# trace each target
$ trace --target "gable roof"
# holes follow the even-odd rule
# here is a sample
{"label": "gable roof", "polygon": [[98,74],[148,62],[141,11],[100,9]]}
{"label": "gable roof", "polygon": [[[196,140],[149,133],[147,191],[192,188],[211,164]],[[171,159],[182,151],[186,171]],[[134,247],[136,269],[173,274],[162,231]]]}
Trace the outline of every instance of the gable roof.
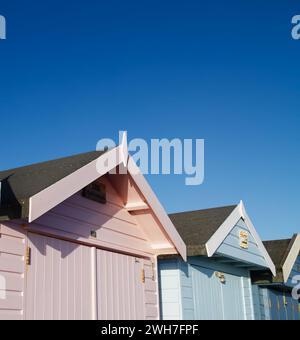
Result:
{"label": "gable roof", "polygon": [[275,276],[276,272],[275,266],[253,225],[245,209],[243,202],[242,201],[237,205],[229,206],[196,211],[186,212],[175,214],[171,214],[170,217],[176,228],[183,239],[187,246],[187,252],[188,256],[195,256],[202,255],[212,257],[216,252],[222,243],[240,219],[243,219],[262,254],[268,267]]}
{"label": "gable roof", "polygon": [[277,269],[281,269],[288,254],[288,250],[290,246],[292,239],[283,239],[281,240],[277,240],[263,241],[264,244]]}
{"label": "gable roof", "polygon": [[[272,277],[271,281],[275,283],[282,282],[286,283],[288,280],[293,267],[296,260],[299,255],[300,249],[300,234],[294,234],[292,238],[290,239],[272,240],[263,242],[273,261],[276,267],[277,275]],[[259,274],[256,274],[256,278],[260,279],[259,278]]]}
{"label": "gable roof", "polygon": [[88,185],[117,167],[122,166],[130,176],[159,223],[168,239],[169,239],[183,259],[186,260],[186,246],[171,221],[158,199],[133,159],[128,153],[127,140],[127,136],[124,132],[121,145],[105,152],[93,152],[65,158],[58,160],[36,164],[34,165],[1,172],[1,192],[2,198],[0,208],[0,219],[7,220],[19,218],[26,219],[31,223],[53,208],[84,188]]}
{"label": "gable roof", "polygon": [[179,233],[183,239],[187,246],[188,256],[206,255],[206,244],[211,238],[236,207],[236,205],[231,205],[233,206],[228,206],[208,209],[170,214],[170,218]]}
{"label": "gable roof", "polygon": [[71,174],[101,156],[105,152],[99,151],[95,151],[44,162],[0,172],[1,192],[1,198],[0,219],[8,219],[27,218],[29,215],[29,199],[36,194],[47,188]]}

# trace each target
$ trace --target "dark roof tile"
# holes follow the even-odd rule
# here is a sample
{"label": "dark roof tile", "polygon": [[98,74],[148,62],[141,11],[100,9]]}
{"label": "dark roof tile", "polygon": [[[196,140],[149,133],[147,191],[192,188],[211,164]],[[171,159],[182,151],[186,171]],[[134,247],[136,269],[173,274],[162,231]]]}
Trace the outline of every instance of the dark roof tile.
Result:
{"label": "dark roof tile", "polygon": [[29,198],[40,192],[76,171],[101,156],[105,152],[99,151],[95,151],[77,155],[40,163],[0,172],[1,192],[0,219],[24,218],[28,217],[28,204]]}
{"label": "dark roof tile", "polygon": [[205,245],[208,241],[219,228],[222,224],[233,211],[236,207],[236,205],[230,206],[194,211],[177,213],[168,215],[170,218],[185,243],[186,243],[188,251],[188,256],[205,255],[206,253]]}

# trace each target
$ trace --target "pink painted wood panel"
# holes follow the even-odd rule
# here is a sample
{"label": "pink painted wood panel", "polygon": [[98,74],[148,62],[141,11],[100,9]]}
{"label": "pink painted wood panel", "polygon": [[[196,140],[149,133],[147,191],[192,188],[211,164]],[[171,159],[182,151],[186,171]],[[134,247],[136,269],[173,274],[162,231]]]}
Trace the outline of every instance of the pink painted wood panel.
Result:
{"label": "pink painted wood panel", "polygon": [[[74,237],[101,241],[105,248],[112,249],[119,251],[123,248],[125,253],[129,252],[135,254],[135,252],[153,255],[154,251],[148,238],[143,231],[144,228],[137,221],[135,217],[128,213],[122,205],[120,198],[108,180],[104,177],[99,180],[106,185],[107,195],[109,200],[107,204],[100,204],[82,197],[81,193],[77,193],[35,221],[29,227],[35,230],[42,228],[49,228],[53,231],[53,235],[59,235],[60,231],[68,233]],[[96,239],[91,237],[91,231],[96,231],[97,235]]]}
{"label": "pink painted wood panel", "polygon": [[25,251],[25,233],[20,227],[10,223],[0,224],[0,304],[0,320],[18,320],[23,319],[24,301],[24,281],[25,263],[24,259]]}
{"label": "pink painted wood panel", "polygon": [[28,243],[32,250],[32,261],[27,273],[26,310],[26,319],[35,320],[39,319],[46,320],[53,320],[57,319],[70,320],[87,320],[92,318],[92,290],[91,275],[92,269],[91,264],[92,248],[56,239],[29,233],[28,238]]}
{"label": "pink painted wood panel", "polygon": [[159,319],[159,303],[157,275],[157,262],[153,260],[144,260],[145,280],[144,288],[145,302],[145,318],[148,320],[155,320]]}
{"label": "pink painted wood panel", "polygon": [[101,250],[97,250],[97,277],[98,309],[98,318],[102,320],[143,320],[145,316],[144,288],[144,284],[142,281],[142,276],[143,260],[129,256],[124,255]]}

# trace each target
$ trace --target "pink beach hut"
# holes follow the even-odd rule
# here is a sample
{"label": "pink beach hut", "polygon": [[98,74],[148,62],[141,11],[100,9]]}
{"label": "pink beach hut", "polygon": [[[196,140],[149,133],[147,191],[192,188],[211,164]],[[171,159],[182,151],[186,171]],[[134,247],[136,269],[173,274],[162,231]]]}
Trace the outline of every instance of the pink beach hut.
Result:
{"label": "pink beach hut", "polygon": [[[186,247],[160,203],[131,157],[127,154],[126,141],[121,145],[106,152],[92,152],[6,171],[0,172],[1,192],[0,219],[0,319],[89,319],[93,320],[118,319],[159,319],[159,298],[157,276],[157,255],[179,254],[186,259]],[[109,174],[110,170],[121,168],[128,170],[126,174]]]}

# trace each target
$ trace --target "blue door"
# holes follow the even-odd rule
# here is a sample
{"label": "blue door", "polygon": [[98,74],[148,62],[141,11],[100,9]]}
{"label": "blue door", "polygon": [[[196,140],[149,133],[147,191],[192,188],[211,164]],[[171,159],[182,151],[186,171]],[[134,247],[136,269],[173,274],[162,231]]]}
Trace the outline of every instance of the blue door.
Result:
{"label": "blue door", "polygon": [[225,282],[221,285],[223,298],[224,318],[226,320],[243,320],[245,315],[244,308],[244,302],[241,277],[233,275],[226,273],[225,276]]}
{"label": "blue door", "polygon": [[195,320],[222,320],[224,316],[223,315],[223,308],[222,293],[220,283],[213,270],[202,267],[196,266],[192,266],[191,271],[192,281],[194,297],[194,302]]}
{"label": "blue door", "polygon": [[221,280],[216,274],[215,270],[193,265],[191,270],[194,295],[194,302],[195,318],[198,320],[237,320],[245,318],[243,291],[241,277],[233,275],[228,273],[224,273],[224,280]]}

